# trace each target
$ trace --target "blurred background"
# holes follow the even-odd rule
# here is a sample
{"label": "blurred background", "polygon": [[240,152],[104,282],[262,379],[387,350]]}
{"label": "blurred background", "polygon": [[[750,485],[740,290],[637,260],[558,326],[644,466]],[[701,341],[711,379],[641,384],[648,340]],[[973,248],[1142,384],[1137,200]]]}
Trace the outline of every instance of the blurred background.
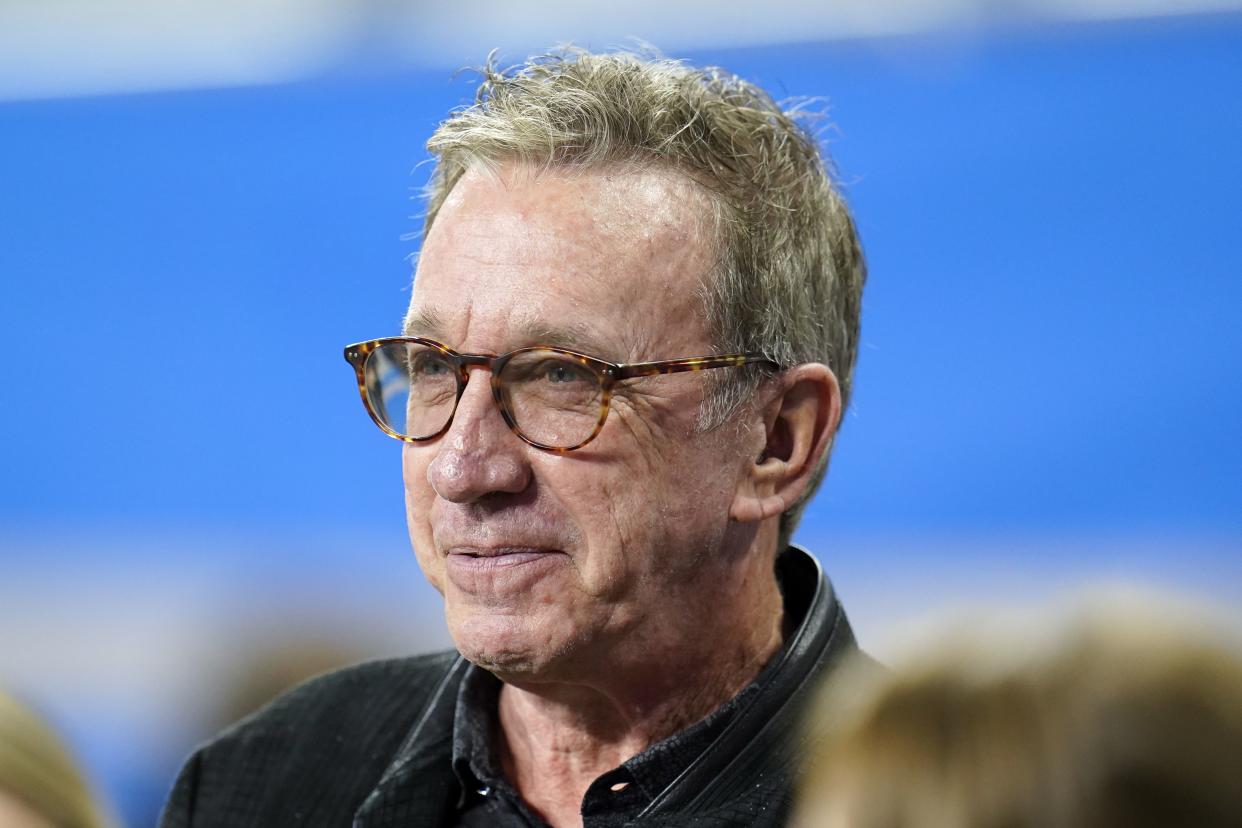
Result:
{"label": "blurred background", "polygon": [[513,3],[479,0],[440,4],[371,0],[0,0],[0,682],[36,705],[62,732],[128,825],[150,825],[181,761],[196,742],[301,676],[354,660],[446,645],[438,598],[422,581],[405,537],[398,447],[366,419],[342,345],[396,333],[408,294],[429,133],[450,110],[472,99],[474,77],[454,71],[500,49],[502,63],[566,40],[597,48],[648,41],[672,56],[722,65],[783,97],[824,97],[831,120],[822,129],[857,217],[871,266],[854,403],[841,432],[829,477],[798,533],[833,576],[864,646],[881,656],[931,615],[960,607],[1030,602],[1102,582],[1151,585],[1230,609],[1242,599],[1242,208],[1242,3],[1237,0],[844,0],[832,3]]}

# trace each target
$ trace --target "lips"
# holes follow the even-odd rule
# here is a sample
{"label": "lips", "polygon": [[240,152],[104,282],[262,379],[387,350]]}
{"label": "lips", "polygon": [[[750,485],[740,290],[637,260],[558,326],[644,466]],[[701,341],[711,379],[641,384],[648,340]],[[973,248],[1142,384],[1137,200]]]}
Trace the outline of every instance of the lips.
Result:
{"label": "lips", "polygon": [[502,557],[506,555],[523,555],[534,551],[536,555],[540,552],[550,552],[557,551],[544,546],[452,546],[447,550],[447,555],[465,555],[469,557]]}
{"label": "lips", "polygon": [[528,546],[480,547],[458,547],[450,547],[446,554],[448,576],[461,591],[481,596],[497,597],[503,594],[514,595],[523,593],[567,561],[567,556],[559,550]]}
{"label": "lips", "polygon": [[498,554],[483,554],[477,555],[461,553],[449,553],[450,567],[459,568],[465,568],[481,573],[517,567],[538,562],[559,554],[554,552],[522,550],[524,551],[505,551]]}
{"label": "lips", "polygon": [[448,554],[450,566],[468,568],[478,572],[502,569],[533,563],[550,556],[562,554],[553,550],[524,547],[495,548],[458,550],[451,550]]}
{"label": "lips", "polygon": [[445,569],[447,580],[456,586],[458,592],[494,598],[504,595],[507,600],[514,600],[549,577],[559,579],[572,570],[573,556],[568,551],[576,546],[575,535],[567,521],[538,510],[522,510],[521,514],[498,508],[488,512],[449,503],[436,511],[432,521],[432,545]]}
{"label": "lips", "polygon": [[476,559],[497,559],[514,557],[525,558],[533,555],[554,554],[560,554],[560,550],[536,545],[514,545],[501,546],[473,546],[461,545],[449,547],[445,553],[451,557],[455,556]]}

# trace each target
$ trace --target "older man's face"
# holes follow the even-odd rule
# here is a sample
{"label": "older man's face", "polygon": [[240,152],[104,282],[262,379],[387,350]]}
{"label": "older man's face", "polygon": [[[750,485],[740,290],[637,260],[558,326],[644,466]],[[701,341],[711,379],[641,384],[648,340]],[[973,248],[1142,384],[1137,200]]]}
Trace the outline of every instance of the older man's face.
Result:
{"label": "older man's face", "polygon": [[[492,399],[487,371],[475,369],[447,434],[425,444],[405,444],[403,461],[410,535],[424,573],[445,596],[448,625],[458,647],[469,659],[508,675],[546,677],[595,669],[680,640],[701,647],[693,621],[717,595],[718,572],[747,541],[744,528],[729,523],[728,510],[747,460],[732,427],[697,434],[695,426],[706,383],[700,373],[631,380],[615,388],[608,421],[596,440],[562,456],[525,445],[508,429]],[[503,353],[529,344],[559,344],[618,363],[712,354],[699,291],[713,260],[700,197],[670,173],[578,172],[533,174],[524,168],[506,168],[497,175],[472,170],[458,183],[440,212],[421,254],[412,300],[412,334],[434,338],[459,351]]]}

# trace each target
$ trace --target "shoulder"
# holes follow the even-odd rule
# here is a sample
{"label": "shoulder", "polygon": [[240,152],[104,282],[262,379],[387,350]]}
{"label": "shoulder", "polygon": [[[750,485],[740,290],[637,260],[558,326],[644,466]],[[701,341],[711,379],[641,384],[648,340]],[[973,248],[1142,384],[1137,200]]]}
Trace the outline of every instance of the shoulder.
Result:
{"label": "shoulder", "polygon": [[286,692],[256,712],[222,732],[208,747],[258,738],[270,734],[293,736],[312,733],[323,727],[346,728],[375,725],[378,720],[411,713],[432,691],[458,655],[452,651],[410,657],[371,661],[339,669],[310,679]]}
{"label": "shoulder", "polygon": [[315,802],[318,815],[337,808],[350,813],[378,780],[438,684],[459,656],[455,651],[363,663],[315,677],[289,691],[198,748],[181,771],[165,811],[163,825],[170,826],[193,824],[211,824],[218,815],[230,814],[237,824],[261,824],[279,814],[282,821],[293,816],[299,803]]}

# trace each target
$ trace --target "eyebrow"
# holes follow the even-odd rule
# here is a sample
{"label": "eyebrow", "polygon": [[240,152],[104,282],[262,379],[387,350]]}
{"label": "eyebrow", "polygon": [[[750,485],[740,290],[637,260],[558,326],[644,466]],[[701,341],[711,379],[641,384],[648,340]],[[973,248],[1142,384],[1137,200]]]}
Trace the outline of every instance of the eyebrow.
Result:
{"label": "eyebrow", "polygon": [[589,326],[579,323],[552,325],[540,319],[535,318],[522,321],[518,326],[524,341],[531,345],[542,344],[576,351],[610,361],[616,362],[619,355],[615,346],[609,346],[599,340]]}
{"label": "eyebrow", "polygon": [[[580,323],[552,324],[540,317],[525,317],[516,323],[517,341],[507,342],[508,349],[535,345],[546,345],[575,351],[609,361],[618,362],[619,350],[616,346],[606,344],[596,336],[591,326]],[[442,341],[446,338],[447,327],[444,323],[444,315],[435,306],[424,306],[408,312],[403,325],[403,336],[421,336]],[[450,347],[458,348],[460,343],[443,342]]]}
{"label": "eyebrow", "polygon": [[443,315],[434,307],[423,307],[416,309],[411,309],[406,315],[403,321],[402,330],[402,336],[424,336],[438,340],[444,338]]}

